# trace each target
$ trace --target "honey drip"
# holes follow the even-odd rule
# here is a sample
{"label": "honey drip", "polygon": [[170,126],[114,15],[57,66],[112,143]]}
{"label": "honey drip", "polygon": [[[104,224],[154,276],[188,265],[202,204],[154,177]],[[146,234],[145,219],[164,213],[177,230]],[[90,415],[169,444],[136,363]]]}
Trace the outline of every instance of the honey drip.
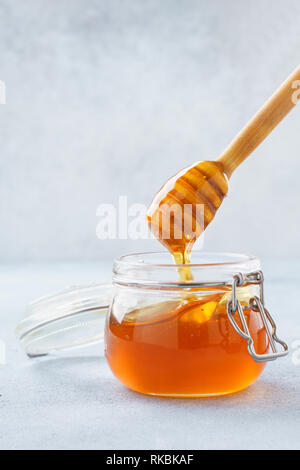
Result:
{"label": "honey drip", "polygon": [[[181,265],[190,263],[192,246],[213,219],[216,213],[228,191],[228,182],[221,162],[202,161],[182,170],[167,181],[155,196],[147,212],[148,225],[157,238],[171,253],[176,264]],[[181,281],[188,281],[193,278],[190,268],[178,268],[179,276]]]}

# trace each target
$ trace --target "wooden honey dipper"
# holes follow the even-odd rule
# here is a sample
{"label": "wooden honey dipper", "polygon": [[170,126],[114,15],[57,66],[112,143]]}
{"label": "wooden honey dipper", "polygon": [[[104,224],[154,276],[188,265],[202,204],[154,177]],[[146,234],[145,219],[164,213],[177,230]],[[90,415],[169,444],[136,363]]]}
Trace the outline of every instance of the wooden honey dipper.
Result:
{"label": "wooden honey dipper", "polygon": [[[233,172],[257,147],[295,106],[300,99],[300,92],[296,90],[300,85],[300,65],[296,70],[282,85],[234,139],[229,146],[219,157],[216,161],[200,161],[182,170],[167,180],[155,196],[147,211],[147,217],[150,228],[160,242],[168,248],[177,264],[184,264],[189,263],[192,246],[214,217],[228,191],[228,182]],[[186,279],[190,278],[190,274],[181,277]]]}

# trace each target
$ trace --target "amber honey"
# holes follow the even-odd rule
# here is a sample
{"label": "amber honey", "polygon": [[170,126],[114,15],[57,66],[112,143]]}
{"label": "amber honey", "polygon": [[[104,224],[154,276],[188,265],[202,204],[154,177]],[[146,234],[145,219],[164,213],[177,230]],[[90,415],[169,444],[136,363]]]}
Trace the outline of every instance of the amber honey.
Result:
{"label": "amber honey", "polygon": [[[163,302],[159,304],[130,312],[121,322],[117,320],[112,311],[106,325],[106,357],[113,372],[118,379],[130,388],[141,393],[165,396],[214,396],[234,393],[247,387],[255,381],[264,369],[264,364],[255,363],[248,353],[246,341],[236,333],[229,321],[226,312],[226,298],[220,293],[197,300],[173,302]],[[249,310],[245,313],[250,332],[253,338],[256,351],[261,354],[268,351],[269,345],[261,318],[257,312]]]}

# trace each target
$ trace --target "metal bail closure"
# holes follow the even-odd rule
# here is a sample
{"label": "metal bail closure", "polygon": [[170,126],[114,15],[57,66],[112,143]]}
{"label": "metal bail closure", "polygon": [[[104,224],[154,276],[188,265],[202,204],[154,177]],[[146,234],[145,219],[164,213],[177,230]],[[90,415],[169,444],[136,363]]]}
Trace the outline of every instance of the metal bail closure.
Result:
{"label": "metal bail closure", "polygon": [[[232,325],[238,334],[248,342],[248,352],[255,362],[261,363],[266,362],[273,361],[279,358],[288,355],[289,350],[287,344],[278,338],[277,333],[277,327],[274,320],[264,305],[264,294],[263,285],[264,279],[262,271],[258,271],[245,275],[239,273],[234,276],[232,287],[232,297],[227,303],[227,315]],[[246,319],[243,311],[250,309],[259,312],[269,340],[272,351],[272,353],[264,354],[257,354],[254,347],[254,341],[250,334]],[[260,297],[255,296],[250,301],[248,306],[243,307],[237,297],[237,288],[242,286],[245,284],[259,284],[260,288]],[[237,311],[243,328],[243,330],[239,327],[234,318]],[[278,351],[277,345],[279,344],[283,349],[282,351]]]}

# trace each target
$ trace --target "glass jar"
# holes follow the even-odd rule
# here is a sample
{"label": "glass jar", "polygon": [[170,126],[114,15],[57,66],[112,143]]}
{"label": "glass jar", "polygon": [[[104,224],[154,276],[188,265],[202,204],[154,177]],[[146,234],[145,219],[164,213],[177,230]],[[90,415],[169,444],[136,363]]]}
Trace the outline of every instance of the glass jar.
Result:
{"label": "glass jar", "polygon": [[[178,266],[170,263],[170,255],[166,253],[149,253],[125,256],[114,262],[114,296],[105,326],[105,352],[108,363],[115,376],[124,384],[135,391],[152,395],[180,397],[204,397],[230,394],[244,389],[252,384],[263,372],[266,362],[287,354],[287,345],[278,339],[274,321],[264,306],[263,291],[263,278],[258,257],[244,255],[195,252],[192,257],[195,264]],[[193,279],[187,282],[179,282],[179,272],[183,270],[190,270]],[[277,343],[284,349],[278,353]]]}
{"label": "glass jar", "polygon": [[73,286],[51,295],[39,299],[28,305],[26,315],[17,328],[16,333],[22,347],[30,358],[65,352],[79,348],[103,341],[105,328],[106,358],[115,376],[131,389],[147,394],[166,396],[212,396],[229,394],[244,389],[255,381],[263,371],[266,362],[287,354],[289,347],[277,337],[275,323],[265,306],[263,292],[263,277],[257,257],[243,255],[194,252],[192,266],[170,264],[170,255],[166,252],[133,255],[122,257],[114,263],[114,285],[94,283],[84,286]]}

